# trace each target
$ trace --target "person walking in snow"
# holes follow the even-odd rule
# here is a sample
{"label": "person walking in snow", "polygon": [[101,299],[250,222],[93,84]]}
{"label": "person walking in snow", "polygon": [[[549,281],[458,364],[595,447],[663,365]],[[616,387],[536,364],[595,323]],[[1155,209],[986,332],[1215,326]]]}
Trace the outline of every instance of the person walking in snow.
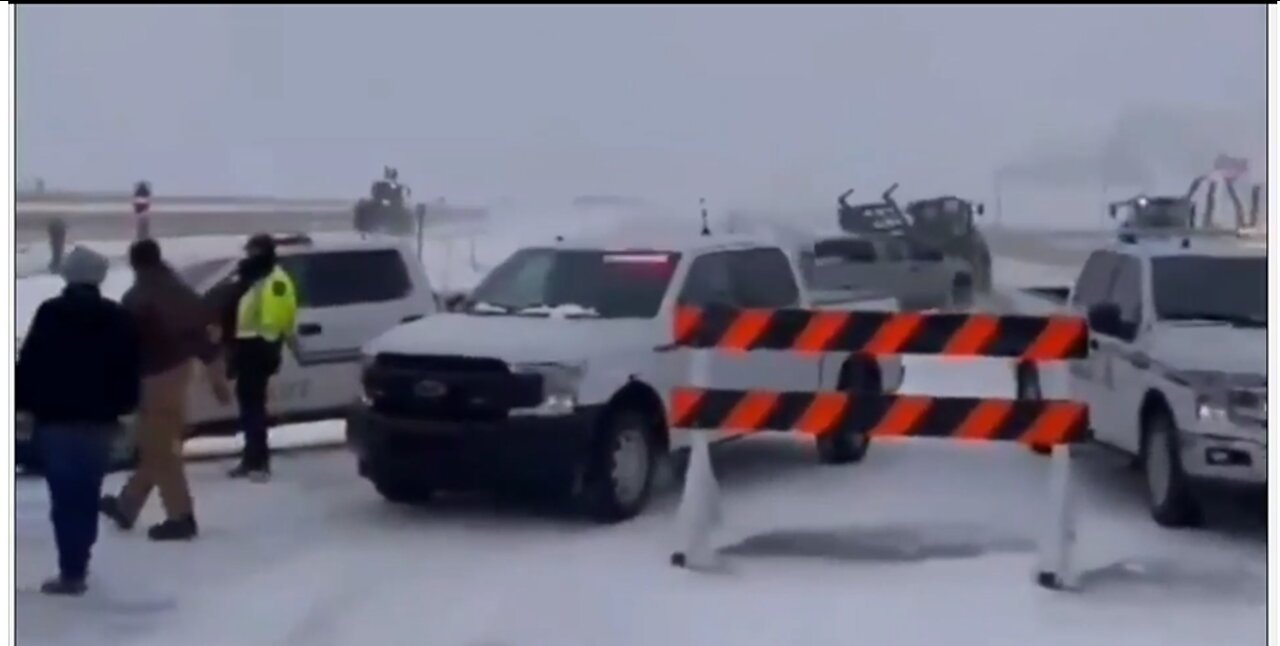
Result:
{"label": "person walking in snow", "polygon": [[124,530],[131,529],[153,489],[158,488],[166,519],[148,530],[149,539],[159,541],[192,539],[198,532],[181,450],[187,427],[186,410],[188,393],[197,357],[205,364],[215,396],[224,403],[231,400],[218,348],[209,330],[216,322],[198,294],[183,281],[163,259],[157,242],[149,238],[133,243],[128,256],[136,277],[134,284],[121,300],[138,325],[141,346],[143,380],[137,432],[140,464],[116,496],[103,496],[99,510]]}
{"label": "person walking in snow", "polygon": [[110,266],[106,258],[86,248],[77,246],[64,258],[60,270],[67,285],[62,293],[44,302],[35,313],[16,365],[16,409],[30,413],[35,423],[35,442],[47,481],[51,505],[51,518],[58,555],[59,575],[43,583],[42,592],[53,595],[80,595],[85,592],[90,556],[98,534],[98,499],[109,463],[111,447],[120,429],[119,419],[135,410],[139,401],[141,360],[138,332],[126,309],[101,295],[100,286]]}

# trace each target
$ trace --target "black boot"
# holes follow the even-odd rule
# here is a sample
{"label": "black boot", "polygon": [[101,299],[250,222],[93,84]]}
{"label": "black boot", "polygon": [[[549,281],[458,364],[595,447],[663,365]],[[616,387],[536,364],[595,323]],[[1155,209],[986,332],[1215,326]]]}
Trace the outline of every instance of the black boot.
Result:
{"label": "black boot", "polygon": [[154,541],[190,540],[196,537],[198,533],[198,528],[193,515],[176,519],[168,519],[151,527],[148,532],[148,537]]}
{"label": "black boot", "polygon": [[258,483],[269,482],[271,475],[270,467],[251,467],[241,464],[227,472],[228,478],[237,479],[247,478],[252,481]]}
{"label": "black boot", "polygon": [[126,531],[131,530],[134,524],[134,520],[127,517],[122,511],[117,497],[109,495],[105,495],[100,499],[99,509],[100,513],[114,522],[119,529]]}
{"label": "black boot", "polygon": [[87,585],[83,579],[70,579],[59,576],[50,579],[44,582],[41,587],[42,594],[57,596],[81,596],[87,591]]}

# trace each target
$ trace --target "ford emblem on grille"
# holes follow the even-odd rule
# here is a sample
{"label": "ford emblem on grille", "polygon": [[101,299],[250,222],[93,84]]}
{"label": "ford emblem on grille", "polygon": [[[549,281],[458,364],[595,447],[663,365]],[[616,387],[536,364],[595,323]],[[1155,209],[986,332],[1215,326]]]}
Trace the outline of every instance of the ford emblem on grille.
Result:
{"label": "ford emblem on grille", "polygon": [[433,399],[443,397],[447,392],[447,386],[439,381],[425,380],[415,384],[413,391],[415,395],[422,398]]}

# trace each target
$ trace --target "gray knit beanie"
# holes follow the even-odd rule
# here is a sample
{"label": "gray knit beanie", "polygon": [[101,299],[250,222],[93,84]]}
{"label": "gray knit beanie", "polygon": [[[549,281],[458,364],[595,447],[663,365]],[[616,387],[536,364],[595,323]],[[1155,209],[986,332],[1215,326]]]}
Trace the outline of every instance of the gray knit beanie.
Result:
{"label": "gray knit beanie", "polygon": [[107,274],[109,267],[108,259],[87,247],[77,246],[63,260],[60,274],[69,285],[83,285],[100,286]]}

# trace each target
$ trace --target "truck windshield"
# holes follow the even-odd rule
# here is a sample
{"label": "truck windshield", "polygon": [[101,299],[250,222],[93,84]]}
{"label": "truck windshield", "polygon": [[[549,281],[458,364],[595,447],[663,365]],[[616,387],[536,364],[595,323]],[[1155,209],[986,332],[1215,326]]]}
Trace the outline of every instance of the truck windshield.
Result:
{"label": "truck windshield", "polygon": [[468,313],[476,315],[512,315],[549,316],[559,314],[572,318],[651,318],[656,316],[680,257],[678,253],[662,251],[609,251],[532,248],[519,251],[493,270],[472,293]]}
{"label": "truck windshield", "polygon": [[1177,228],[1190,226],[1192,214],[1190,202],[1181,201],[1153,201],[1143,206],[1136,206],[1130,219],[1130,225],[1137,227],[1162,228]]}
{"label": "truck windshield", "polygon": [[1262,257],[1179,256],[1152,259],[1152,286],[1155,310],[1160,320],[1219,321],[1240,325],[1265,326],[1267,322],[1267,284],[1266,259]]}
{"label": "truck windshield", "polygon": [[968,231],[972,216],[972,207],[961,200],[945,200],[940,203],[930,203],[918,205],[913,211],[913,223],[917,231],[926,235],[940,237],[964,236]]}

